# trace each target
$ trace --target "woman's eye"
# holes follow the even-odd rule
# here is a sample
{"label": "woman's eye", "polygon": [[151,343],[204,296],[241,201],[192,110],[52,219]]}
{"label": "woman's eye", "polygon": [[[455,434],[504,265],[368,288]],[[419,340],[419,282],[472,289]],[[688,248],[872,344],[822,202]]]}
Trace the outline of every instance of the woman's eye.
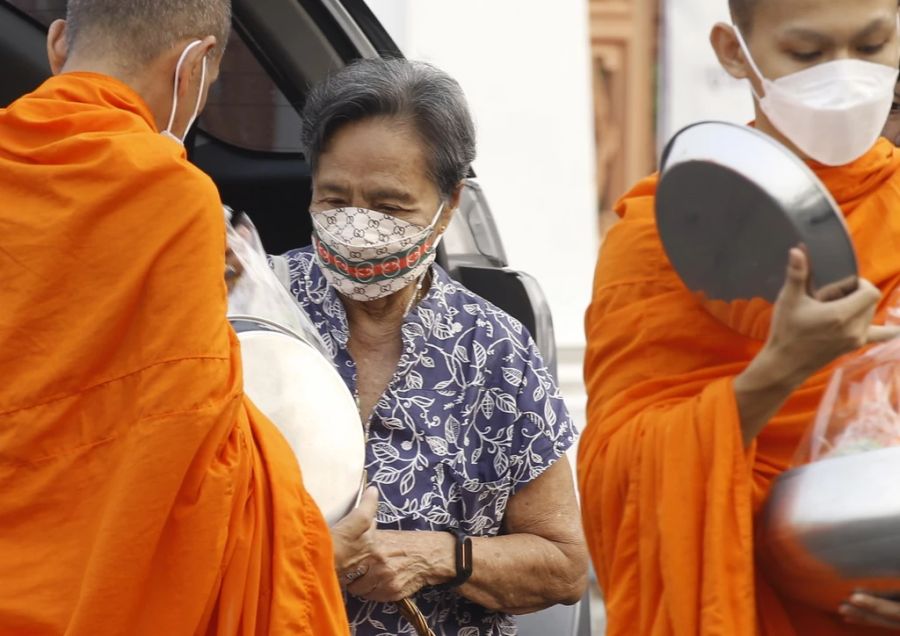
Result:
{"label": "woman's eye", "polygon": [[894,114],[900,113],[900,102],[894,101],[892,104],[891,109],[891,113]]}

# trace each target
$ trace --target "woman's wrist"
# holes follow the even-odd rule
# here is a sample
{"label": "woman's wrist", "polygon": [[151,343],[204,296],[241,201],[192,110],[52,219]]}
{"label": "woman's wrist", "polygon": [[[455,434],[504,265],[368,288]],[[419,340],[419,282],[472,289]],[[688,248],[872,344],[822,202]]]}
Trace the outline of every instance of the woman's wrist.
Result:
{"label": "woman's wrist", "polygon": [[427,540],[428,544],[424,554],[428,568],[426,576],[426,585],[431,586],[437,586],[452,580],[456,575],[456,538],[451,532],[429,532],[420,534]]}

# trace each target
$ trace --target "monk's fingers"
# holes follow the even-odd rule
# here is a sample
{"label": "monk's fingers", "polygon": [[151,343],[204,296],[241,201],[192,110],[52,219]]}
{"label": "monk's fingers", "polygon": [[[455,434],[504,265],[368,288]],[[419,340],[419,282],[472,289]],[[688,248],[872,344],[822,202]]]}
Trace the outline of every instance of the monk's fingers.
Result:
{"label": "monk's fingers", "polygon": [[829,302],[829,307],[845,320],[849,320],[868,312],[874,312],[882,296],[880,290],[870,282],[864,279],[859,279],[857,288],[854,292],[840,299]]}
{"label": "monk's fingers", "polygon": [[226,253],[225,279],[230,290],[244,271],[243,265],[239,259],[230,248]]}
{"label": "monk's fingers", "polygon": [[808,259],[805,252],[801,247],[790,249],[785,283],[782,288],[779,300],[783,302],[796,302],[807,295],[807,291],[809,287],[809,268]]}
{"label": "monk's fingers", "polygon": [[814,294],[814,298],[821,302],[828,302],[838,300],[851,294],[857,290],[859,285],[859,280],[856,276],[852,276],[840,281],[820,287]]}
{"label": "monk's fingers", "polygon": [[900,337],[900,326],[886,326],[874,325],[869,328],[867,339],[867,344],[876,344],[888,342]]}
{"label": "monk's fingers", "polygon": [[900,623],[895,622],[884,619],[860,609],[852,606],[846,605],[841,608],[840,613],[845,623],[855,625],[870,627],[877,627],[892,630],[896,630],[900,627]]}
{"label": "monk's fingers", "polygon": [[896,630],[900,630],[900,602],[863,594],[854,594],[850,601],[841,607],[840,612],[846,621],[861,624]]}
{"label": "monk's fingers", "polygon": [[845,622],[851,624],[870,627],[877,627],[895,631],[900,631],[900,620],[894,620],[885,618],[877,614],[848,605],[843,607],[840,612]]}

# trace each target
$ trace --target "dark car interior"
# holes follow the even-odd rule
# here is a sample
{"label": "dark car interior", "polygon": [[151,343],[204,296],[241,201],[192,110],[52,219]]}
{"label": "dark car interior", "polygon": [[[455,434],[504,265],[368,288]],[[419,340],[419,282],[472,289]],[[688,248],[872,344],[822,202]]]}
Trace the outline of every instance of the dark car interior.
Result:
{"label": "dark car interior", "polygon": [[[294,2],[268,3],[235,2],[234,31],[222,64],[219,80],[210,91],[207,107],[185,143],[191,160],[214,179],[225,203],[236,210],[246,212],[257,226],[268,252],[276,254],[310,244],[311,228],[308,210],[311,194],[311,175],[300,144],[300,115],[306,86],[360,55],[340,24],[315,0],[298,0]],[[550,315],[536,282],[529,275],[508,269],[505,253],[481,191],[474,183],[467,188],[460,214],[465,220],[453,224],[438,254],[438,262],[465,286],[515,316],[534,335],[551,368],[555,368],[555,353]],[[49,74],[45,48],[45,30],[51,21],[65,15],[65,0],[0,0],[0,60],[16,60],[15,64],[4,64],[8,72],[0,86],[0,106],[36,88]],[[378,55],[401,55],[362,1],[345,1],[356,20],[367,28]]]}

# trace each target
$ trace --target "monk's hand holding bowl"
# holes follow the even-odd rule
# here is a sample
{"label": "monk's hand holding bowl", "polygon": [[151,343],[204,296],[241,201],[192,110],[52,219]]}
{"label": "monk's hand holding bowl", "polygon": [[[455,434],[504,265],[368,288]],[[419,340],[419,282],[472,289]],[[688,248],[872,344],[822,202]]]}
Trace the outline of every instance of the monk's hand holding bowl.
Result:
{"label": "monk's hand holding bowl", "polygon": [[846,622],[850,624],[878,627],[900,631],[900,602],[894,598],[887,598],[861,593],[856,593],[839,609]]}
{"label": "monk's hand holding bowl", "polygon": [[243,266],[231,248],[228,248],[226,252],[225,281],[229,292],[232,290],[243,272]]}
{"label": "monk's hand holding bowl", "polygon": [[839,358],[867,345],[888,341],[900,335],[900,327],[872,325],[872,321],[881,297],[879,290],[867,280],[860,279],[854,290],[835,300],[820,300],[809,294],[810,272],[808,260],[803,250],[797,247],[790,252],[786,281],[775,304],[769,336],[763,348],[743,373],[735,378],[734,389],[741,417],[745,444],[749,445],[795,390],[813,375]]}

